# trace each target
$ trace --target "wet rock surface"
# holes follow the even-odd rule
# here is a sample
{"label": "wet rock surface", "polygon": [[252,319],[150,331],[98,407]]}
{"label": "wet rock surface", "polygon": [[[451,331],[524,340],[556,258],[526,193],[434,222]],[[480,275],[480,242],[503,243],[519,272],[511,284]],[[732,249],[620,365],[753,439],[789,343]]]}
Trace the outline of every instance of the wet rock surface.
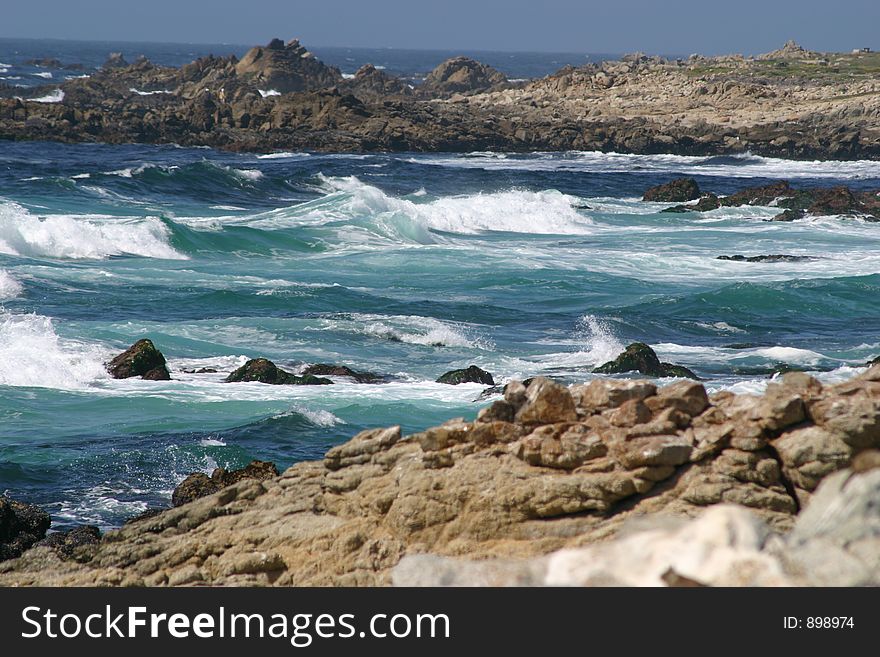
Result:
{"label": "wet rock surface", "polygon": [[279,368],[270,360],[263,358],[250,360],[227,376],[225,382],[229,383],[252,382],[257,382],[274,385],[329,385],[334,383],[329,379],[308,374],[298,376]]}
{"label": "wet rock surface", "polygon": [[452,385],[458,385],[464,383],[480,383],[487,385],[494,386],[494,380],[492,374],[474,365],[467,367],[467,368],[452,370],[441,375],[436,382]]}
{"label": "wet rock surface", "polygon": [[647,345],[643,343],[632,343],[615,359],[597,367],[592,371],[603,374],[621,374],[635,372],[654,377],[678,377],[698,379],[697,375],[687,368],[682,366],[661,362],[655,352]]}
{"label": "wet rock surface", "polygon": [[[278,476],[277,468],[273,463],[255,460],[243,468],[235,470],[228,471],[223,468],[215,468],[210,477],[203,473],[192,473],[176,487],[172,494],[172,505],[176,507],[206,496],[216,492],[230,485],[246,479],[261,481]],[[147,518],[154,517],[148,514]]]}
{"label": "wet rock surface", "polygon": [[246,477],[190,502],[112,531],[70,561],[40,546],[0,565],[0,585],[26,584],[157,585],[370,585],[395,583],[484,583],[737,585],[877,583],[877,486],[880,481],[880,366],[849,381],[829,387],[802,373],[789,373],[769,385],[764,395],[708,394],[698,381],[682,381],[663,387],[644,380],[602,379],[567,387],[539,377],[527,387],[516,381],[473,422],[456,419],[407,437],[396,427],[367,430],[329,451],[322,462],[303,462],[261,481]]}
{"label": "wet rock surface", "polygon": [[107,365],[108,372],[116,379],[130,378],[137,376],[147,380],[170,380],[170,374],[164,357],[149,339],[140,339],[128,349],[111,360]]}
{"label": "wet rock surface", "polygon": [[0,561],[16,558],[43,538],[50,526],[51,522],[49,514],[37,506],[17,501],[4,496],[0,496]]}

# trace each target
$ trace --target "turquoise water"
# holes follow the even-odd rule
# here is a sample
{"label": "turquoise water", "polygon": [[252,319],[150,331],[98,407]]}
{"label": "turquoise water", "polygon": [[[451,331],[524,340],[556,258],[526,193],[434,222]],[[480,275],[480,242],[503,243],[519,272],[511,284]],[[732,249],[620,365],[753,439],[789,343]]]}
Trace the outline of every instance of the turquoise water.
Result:
{"label": "turquoise water", "polygon": [[[363,428],[398,423],[411,432],[456,416],[475,417],[481,385],[445,386],[432,381],[448,369],[477,363],[501,381],[541,374],[571,382],[589,379],[591,367],[615,356],[630,340],[648,341],[663,358],[694,369],[712,390],[760,391],[770,378],[760,371],[783,363],[816,371],[827,380],[844,379],[880,350],[876,327],[880,318],[880,225],[834,218],[767,224],[774,208],[726,208],[700,215],[659,213],[664,205],[638,201],[645,188],[679,175],[694,175],[704,189],[723,193],[785,177],[800,186],[844,183],[860,189],[880,189],[880,162],[798,163],[747,156],[711,158],[601,154],[335,155],[283,153],[250,155],[168,147],[0,143],[0,492],[47,506],[58,527],[89,521],[109,528],[149,506],[168,504],[172,488],[189,472],[240,466],[257,457],[286,466],[322,453]],[[386,384],[307,387],[221,383],[226,372],[259,355],[294,371],[308,363],[332,362],[389,376]],[[101,364],[141,337],[150,337],[168,358],[174,381],[111,380]],[[793,264],[717,261],[718,254],[806,254],[817,259]],[[183,369],[216,368],[217,374],[185,374]]]}

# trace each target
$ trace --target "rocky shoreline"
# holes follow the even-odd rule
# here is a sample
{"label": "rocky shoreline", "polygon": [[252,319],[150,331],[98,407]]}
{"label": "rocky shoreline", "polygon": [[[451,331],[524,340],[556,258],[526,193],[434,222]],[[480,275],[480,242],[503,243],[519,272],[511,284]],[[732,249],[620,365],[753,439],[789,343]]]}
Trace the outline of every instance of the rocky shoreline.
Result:
{"label": "rocky shoreline", "polygon": [[699,382],[683,380],[661,387],[647,380],[603,378],[567,387],[540,376],[525,386],[515,381],[472,422],[456,419],[407,437],[396,426],[369,430],[328,451],[323,461],[297,463],[277,477],[270,463],[188,482],[177,507],[137,519],[97,540],[71,541],[66,551],[50,544],[39,545],[0,564],[0,585],[336,585],[439,584],[880,585],[880,523],[876,503],[880,480],[880,366],[875,365],[848,382],[826,386],[804,373],[790,373],[770,383],[764,395],[708,394]]}
{"label": "rocky shoreline", "polygon": [[[710,155],[747,153],[798,159],[880,159],[880,55],[873,53],[846,54],[809,52],[794,44],[755,59],[738,56],[669,60],[636,54],[616,61],[565,68],[543,79],[513,83],[495,69],[461,56],[442,63],[415,88],[368,64],[347,80],[337,69],[325,65],[296,40],[286,43],[276,39],[265,46],[251,49],[243,58],[207,56],[179,69],[157,66],[144,59],[130,64],[117,55],[89,77],[36,88],[25,98],[20,89],[0,89],[0,139],[83,142],[176,144],[258,152],[286,149],[321,151],[589,151]],[[44,102],[52,94],[64,94],[59,102]]]}

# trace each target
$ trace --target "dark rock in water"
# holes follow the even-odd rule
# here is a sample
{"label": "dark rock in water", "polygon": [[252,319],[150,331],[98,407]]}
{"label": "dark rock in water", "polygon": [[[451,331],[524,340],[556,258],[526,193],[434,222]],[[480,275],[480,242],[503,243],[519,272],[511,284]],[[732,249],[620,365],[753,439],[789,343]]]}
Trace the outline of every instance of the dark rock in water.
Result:
{"label": "dark rock in water", "polygon": [[51,520],[49,514],[37,506],[16,501],[4,496],[0,496],[0,561],[16,558],[39,541],[44,538],[51,524]]}
{"label": "dark rock in water", "polygon": [[293,40],[285,44],[279,39],[273,39],[266,47],[254,47],[245,54],[235,68],[236,75],[243,80],[265,91],[273,90],[283,93],[308,91],[329,88],[342,82],[342,75],[337,69],[326,65],[320,61],[297,40]]}
{"label": "dark rock in water", "polygon": [[308,374],[301,376],[296,376],[277,367],[273,362],[263,358],[250,360],[234,371],[224,380],[228,383],[239,382],[258,382],[275,385],[328,385],[333,383],[330,379],[321,378]]}
{"label": "dark rock in water", "polygon": [[790,222],[804,218],[806,215],[806,211],[801,209],[786,209],[781,213],[773,217],[771,221],[782,222]]}
{"label": "dark rock in water", "polygon": [[868,361],[866,364],[869,368],[871,366],[880,364],[880,356],[878,356],[873,359]]}
{"label": "dark rock in water", "polygon": [[752,349],[766,347],[773,345],[770,343],[743,342],[745,343],[734,343],[723,345],[723,348],[738,350],[748,349]]}
{"label": "dark rock in water", "polygon": [[382,382],[384,378],[373,373],[357,371],[346,366],[342,366],[329,364],[315,364],[307,367],[302,373],[305,376],[336,376],[352,378],[359,383],[369,384]]}
{"label": "dark rock in water", "polygon": [[680,205],[679,205],[666,208],[661,211],[663,213],[685,213],[695,211],[695,206]]}
{"label": "dark rock in water", "polygon": [[86,545],[93,545],[99,543],[101,539],[101,530],[96,526],[90,525],[75,528],[68,531],[56,532],[49,534],[43,539],[36,544],[36,546],[50,547],[60,554],[64,558],[72,558],[77,548]]}
{"label": "dark rock in water", "polygon": [[725,197],[720,200],[721,205],[729,207],[733,207],[745,205],[768,206],[782,198],[789,198],[794,196],[796,192],[787,181],[779,181],[769,185],[750,187]]}
{"label": "dark rock in water", "polygon": [[483,91],[505,87],[508,81],[505,75],[492,67],[463,56],[457,56],[444,61],[429,73],[420,87],[421,92],[436,95],[445,95]]}
{"label": "dark rock in water", "polygon": [[655,186],[647,190],[643,197],[643,201],[659,202],[682,203],[700,198],[701,194],[700,188],[694,179],[690,178],[680,178],[667,183]]}
{"label": "dark rock in water", "polygon": [[176,507],[216,492],[230,485],[246,479],[253,479],[261,481],[277,477],[279,473],[274,463],[254,460],[245,467],[237,470],[227,471],[222,468],[216,468],[210,477],[202,473],[192,473],[173,490],[172,497],[172,504]]}
{"label": "dark rock in water", "polygon": [[665,377],[677,377],[700,380],[692,371],[685,367],[661,362],[655,352],[646,344],[637,342],[631,344],[613,361],[608,362],[594,369],[593,373],[610,374],[617,374],[637,371],[648,376],[660,378]]}
{"label": "dark rock in water", "polygon": [[490,373],[472,364],[469,368],[453,370],[445,373],[438,378],[435,382],[453,385],[457,385],[465,383],[479,383],[492,386],[494,383],[494,379]]}
{"label": "dark rock in water", "polygon": [[163,355],[149,339],[140,339],[128,349],[111,360],[106,366],[108,372],[116,379],[130,378],[136,376],[149,380],[170,380],[170,375]]}
{"label": "dark rock in water", "polygon": [[721,206],[720,200],[716,194],[708,193],[700,198],[694,209],[699,212],[704,212],[717,209]]}
{"label": "dark rock in water", "polygon": [[816,258],[809,256],[802,256],[782,254],[771,254],[769,255],[748,256],[740,255],[725,255],[719,256],[715,259],[721,260],[756,263],[754,262],[798,262],[815,260]]}
{"label": "dark rock in water", "polygon": [[217,370],[213,368],[201,368],[197,369],[181,370],[185,373],[190,374],[198,374],[217,373]]}
{"label": "dark rock in water", "polygon": [[126,68],[129,64],[124,58],[121,52],[112,52],[102,66],[103,69]]}

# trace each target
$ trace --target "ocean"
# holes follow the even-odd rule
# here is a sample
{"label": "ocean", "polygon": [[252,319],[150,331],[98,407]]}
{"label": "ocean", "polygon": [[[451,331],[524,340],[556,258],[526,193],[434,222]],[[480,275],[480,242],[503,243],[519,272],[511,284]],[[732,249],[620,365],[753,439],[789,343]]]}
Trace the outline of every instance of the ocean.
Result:
{"label": "ocean", "polygon": [[[774,208],[723,208],[700,215],[661,213],[667,205],[640,201],[644,189],[681,175],[693,176],[703,189],[722,194],[784,178],[799,186],[848,185],[857,189],[880,189],[880,162],[795,162],[751,156],[724,157],[640,156],[596,153],[344,154],[277,153],[235,154],[200,148],[0,142],[0,493],[46,507],[57,529],[85,523],[111,528],[147,508],[168,505],[172,489],[190,472],[242,466],[256,458],[287,466],[322,454],[364,428],[398,424],[411,433],[454,417],[475,418],[483,386],[433,383],[446,370],[475,364],[493,373],[497,382],[543,374],[567,383],[590,380],[592,367],[613,358],[632,340],[648,342],[663,359],[694,369],[710,391],[760,392],[780,364],[812,371],[825,382],[847,379],[880,350],[880,225],[832,217],[771,224]],[[222,383],[226,374],[247,360],[261,355],[294,372],[310,363],[335,363],[385,375],[389,382],[370,386],[337,380],[334,386],[278,386]],[[173,381],[111,380],[102,364],[143,336],[151,338],[168,359]],[[718,255],[778,253],[815,257],[799,262],[754,263],[717,260]],[[16,59],[0,41],[0,62]],[[217,373],[185,373],[205,367]]]}

